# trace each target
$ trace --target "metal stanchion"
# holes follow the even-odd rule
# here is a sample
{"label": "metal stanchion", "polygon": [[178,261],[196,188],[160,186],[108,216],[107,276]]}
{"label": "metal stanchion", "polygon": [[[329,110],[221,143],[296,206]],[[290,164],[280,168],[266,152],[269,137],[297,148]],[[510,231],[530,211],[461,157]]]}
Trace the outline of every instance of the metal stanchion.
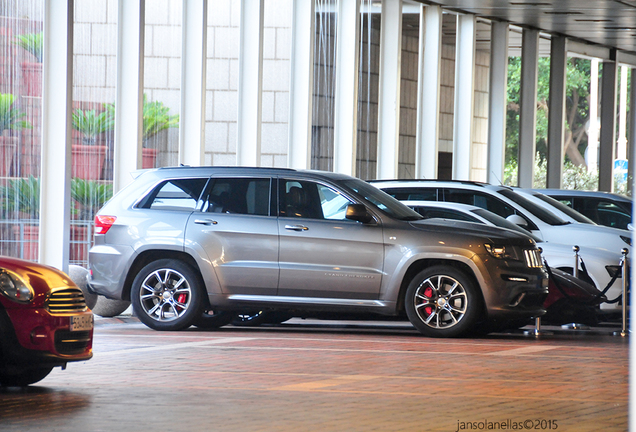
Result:
{"label": "metal stanchion", "polygon": [[579,253],[580,249],[578,245],[573,245],[573,249],[575,256],[575,260],[573,268],[573,275],[575,278],[579,278]]}
{"label": "metal stanchion", "polygon": [[622,329],[620,333],[616,332],[613,334],[623,337],[628,336],[629,332],[627,329],[627,303],[628,305],[627,292],[628,277],[627,268],[627,256],[629,252],[627,248],[623,248],[621,252],[623,256],[621,260],[622,270]]}

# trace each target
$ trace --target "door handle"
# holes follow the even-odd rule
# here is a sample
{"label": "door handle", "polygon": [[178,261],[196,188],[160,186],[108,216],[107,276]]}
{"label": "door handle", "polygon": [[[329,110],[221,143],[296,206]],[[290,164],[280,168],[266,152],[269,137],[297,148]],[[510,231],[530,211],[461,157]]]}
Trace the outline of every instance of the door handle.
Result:
{"label": "door handle", "polygon": [[301,225],[285,225],[285,229],[287,230],[298,231],[305,231],[309,229],[308,227]]}
{"label": "door handle", "polygon": [[208,225],[214,225],[218,224],[218,222],[214,220],[210,219],[195,219],[194,222],[195,224]]}

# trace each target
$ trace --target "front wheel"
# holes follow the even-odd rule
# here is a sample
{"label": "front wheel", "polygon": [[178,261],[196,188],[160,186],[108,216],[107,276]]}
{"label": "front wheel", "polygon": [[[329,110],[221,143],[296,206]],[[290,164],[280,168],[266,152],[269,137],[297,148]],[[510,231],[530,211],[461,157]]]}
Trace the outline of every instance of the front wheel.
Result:
{"label": "front wheel", "polygon": [[171,259],[163,259],[152,262],[144,267],[134,279],[131,292],[131,298],[134,310],[138,318],[147,326],[156,330],[172,331],[185,329],[192,325],[195,319],[203,315],[204,303],[204,286],[198,273],[189,265],[179,260]]}
{"label": "front wheel", "polygon": [[461,271],[449,266],[436,266],[421,271],[410,283],[406,293],[405,304],[407,315],[411,323],[423,334],[430,337],[456,337],[466,334],[477,322],[480,318],[483,310],[481,297],[473,282]]}
{"label": "front wheel", "polygon": [[52,371],[53,367],[42,367],[38,368],[34,368],[13,370],[0,369],[0,385],[12,387],[15,386],[26,386],[40,381],[46,377]]}

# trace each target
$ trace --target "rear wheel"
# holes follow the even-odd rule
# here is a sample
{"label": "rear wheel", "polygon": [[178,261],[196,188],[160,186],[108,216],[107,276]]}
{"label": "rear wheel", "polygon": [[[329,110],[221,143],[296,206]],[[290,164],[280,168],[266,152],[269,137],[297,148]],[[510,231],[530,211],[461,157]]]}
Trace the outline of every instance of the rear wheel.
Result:
{"label": "rear wheel", "polygon": [[5,386],[26,386],[40,381],[46,377],[52,371],[53,367],[42,367],[40,368],[35,368],[11,370],[0,369],[0,385]]}
{"label": "rear wheel", "polygon": [[203,329],[214,329],[219,328],[228,324],[232,321],[233,317],[233,313],[226,311],[210,310],[206,310],[198,317],[192,323],[197,327]]}
{"label": "rear wheel", "polygon": [[405,303],[407,315],[412,324],[423,334],[430,337],[456,337],[466,334],[477,322],[481,316],[483,310],[481,297],[472,281],[461,271],[449,266],[436,266],[423,270],[410,283],[406,293]]}
{"label": "rear wheel", "polygon": [[133,282],[131,293],[131,299],[135,313],[144,324],[153,329],[170,331],[188,328],[199,317],[203,314],[204,304],[204,286],[198,273],[189,265],[179,260],[171,259],[161,259],[147,265],[138,273]]}

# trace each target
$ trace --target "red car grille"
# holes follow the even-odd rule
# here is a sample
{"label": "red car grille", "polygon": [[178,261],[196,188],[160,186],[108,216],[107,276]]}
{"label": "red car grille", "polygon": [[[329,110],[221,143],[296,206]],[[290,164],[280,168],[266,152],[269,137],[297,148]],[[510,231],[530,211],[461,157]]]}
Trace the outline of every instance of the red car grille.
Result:
{"label": "red car grille", "polygon": [[57,290],[52,292],[46,302],[46,306],[51,313],[64,313],[82,311],[87,309],[82,291],[77,288],[68,288],[66,289]]}

